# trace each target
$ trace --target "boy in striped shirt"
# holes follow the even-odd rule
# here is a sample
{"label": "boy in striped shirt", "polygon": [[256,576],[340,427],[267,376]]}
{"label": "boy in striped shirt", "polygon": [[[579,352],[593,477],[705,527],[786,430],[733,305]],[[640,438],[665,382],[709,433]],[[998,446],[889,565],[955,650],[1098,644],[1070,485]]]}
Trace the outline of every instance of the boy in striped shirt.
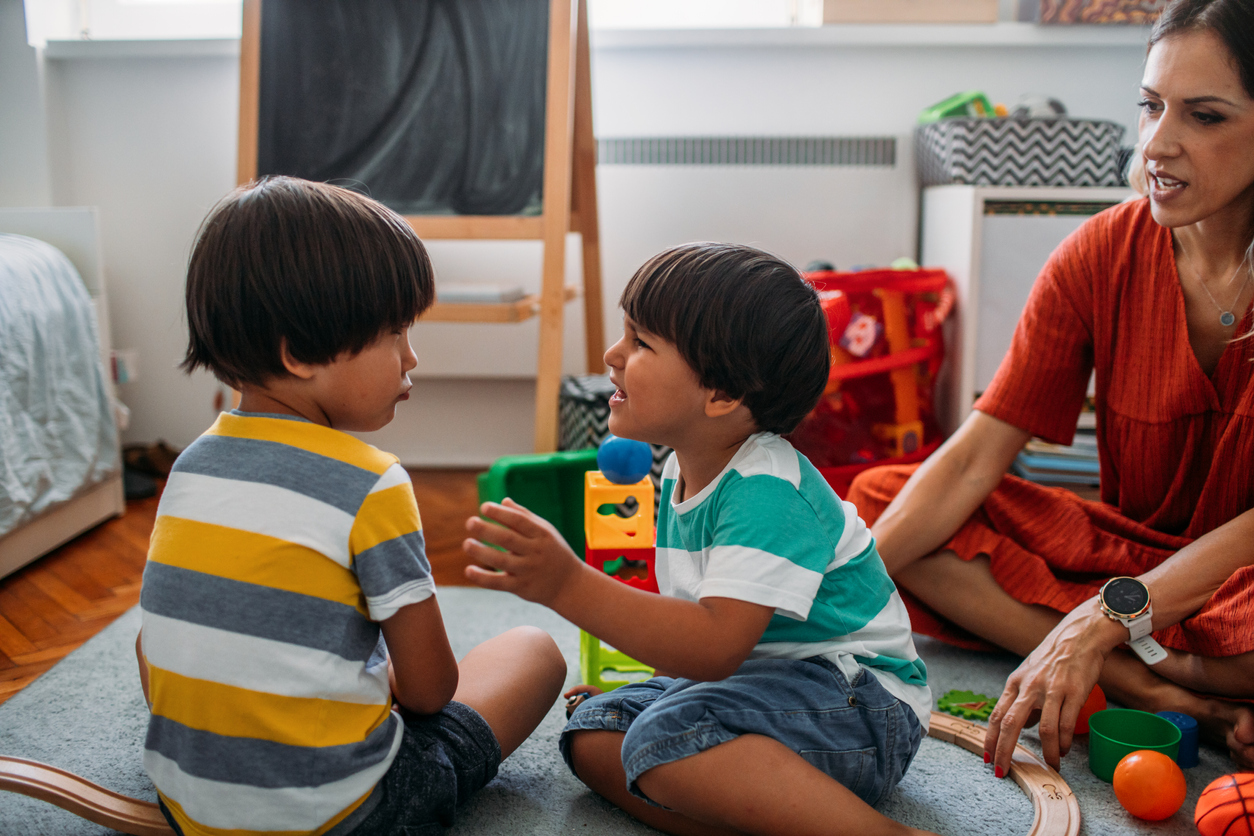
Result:
{"label": "boy in striped shirt", "polygon": [[276,832],[287,834],[388,834],[452,824],[456,805],[493,778],[500,761],[527,737],[551,706],[564,679],[565,663],[550,636],[534,628],[518,628],[477,646],[458,665],[445,635],[411,482],[396,458],[348,434],[383,428],[408,394],[415,359],[407,329],[435,298],[431,266],[421,242],[401,217],[356,192],[277,176],[240,188],[221,202],[202,225],[189,266],[186,294],[190,341],[183,369],[206,368],[241,392],[240,408],[224,414],[176,460],[160,502],[141,592],[142,628],[137,644],[141,677],[151,710],[144,760],[170,825],[183,836],[218,836]]}
{"label": "boy in striped shirt", "polygon": [[498,526],[472,518],[464,550],[497,573],[469,566],[469,579],[549,606],[586,630],[656,669],[654,678],[590,698],[576,708],[560,742],[568,765],[586,784],[644,822],[671,833],[916,833],[872,809],[902,778],[925,732],[931,705],[924,664],[916,654],[904,606],[854,506],[839,499],[812,465],[783,438],[815,404],[827,383],[830,363],[827,328],[817,295],[788,263],[749,247],[696,243],[665,251],[639,269],[623,293],[624,337],[605,353],[617,391],[610,400],[609,429],[617,435],[671,446],[658,505],[656,573],[661,596],[630,588],[580,562],[551,525],[510,500],[480,508]]}

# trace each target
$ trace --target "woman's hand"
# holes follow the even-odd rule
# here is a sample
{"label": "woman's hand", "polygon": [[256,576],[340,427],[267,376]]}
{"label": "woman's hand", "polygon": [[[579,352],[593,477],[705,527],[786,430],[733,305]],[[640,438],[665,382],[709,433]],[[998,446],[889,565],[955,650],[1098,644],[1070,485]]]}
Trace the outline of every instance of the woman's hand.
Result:
{"label": "woman's hand", "polygon": [[1106,617],[1092,598],[1069,613],[1011,675],[990,718],[985,741],[986,759],[991,755],[998,777],[1005,777],[1009,772],[1013,752],[1021,732],[1039,716],[1039,731],[1044,758],[1055,769],[1059,768],[1061,756],[1069,752],[1080,711],[1099,678],[1107,655],[1127,637],[1127,629]]}
{"label": "woman's hand", "polygon": [[[466,567],[465,575],[471,582],[486,588],[509,591],[529,601],[552,606],[565,585],[579,573],[584,566],[552,524],[507,497],[502,504],[484,502],[480,509],[482,515],[496,524],[475,516],[467,520],[466,526],[473,539],[464,540],[463,551],[479,564]],[[491,572],[482,565],[499,571]],[[493,549],[492,544],[504,550]]]}

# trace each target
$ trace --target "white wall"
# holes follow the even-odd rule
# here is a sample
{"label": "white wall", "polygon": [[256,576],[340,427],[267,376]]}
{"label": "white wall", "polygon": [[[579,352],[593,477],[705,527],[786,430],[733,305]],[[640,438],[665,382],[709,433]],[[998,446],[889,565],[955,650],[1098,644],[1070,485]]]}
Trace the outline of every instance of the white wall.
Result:
{"label": "white wall", "polygon": [[0,0],[0,206],[44,206],[51,202],[44,106],[39,66],[35,50],[27,45],[23,0]]}
{"label": "white wall", "polygon": [[[206,375],[186,377],[174,369],[183,352],[182,280],[188,249],[200,218],[234,183],[238,61],[231,56],[131,57],[56,59],[45,63],[51,201],[63,205],[88,204],[100,206],[116,346],[141,350],[141,380],[120,388],[135,417],[126,438],[187,444],[212,420],[215,385]],[[595,120],[599,136],[717,135],[908,135],[918,110],[958,90],[984,89],[996,100],[1011,101],[1023,92],[1041,92],[1060,97],[1076,115],[1116,119],[1132,127],[1143,50],[1135,46],[760,46],[744,45],[610,46],[594,49]],[[859,241],[903,239],[899,232],[875,240],[876,226],[913,229],[918,197],[908,168],[881,187],[880,215],[867,211],[868,193],[828,185],[833,169],[759,169],[752,176],[795,178],[804,200],[795,205],[763,205],[751,195],[720,194],[717,168],[705,172],[718,212],[643,187],[653,169],[606,166],[600,175],[607,309],[611,340],[617,332],[613,303],[634,267],[664,244],[696,238],[740,238],[801,261],[820,255],[846,264],[885,259],[887,247],[860,253]],[[401,406],[397,421],[376,439],[411,464],[483,464],[504,453],[529,451],[532,437],[532,382],[525,376],[534,356],[535,324],[516,326],[420,325],[414,332],[421,365],[416,396]],[[538,245],[436,242],[430,247],[441,279],[539,282]],[[0,178],[5,202],[41,203],[38,187],[13,188],[39,150],[37,114],[20,133],[0,126]],[[19,0],[0,0],[0,105],[6,113],[38,111],[34,75],[15,87],[8,83]],[[568,306],[567,367],[582,370],[578,304]]]}

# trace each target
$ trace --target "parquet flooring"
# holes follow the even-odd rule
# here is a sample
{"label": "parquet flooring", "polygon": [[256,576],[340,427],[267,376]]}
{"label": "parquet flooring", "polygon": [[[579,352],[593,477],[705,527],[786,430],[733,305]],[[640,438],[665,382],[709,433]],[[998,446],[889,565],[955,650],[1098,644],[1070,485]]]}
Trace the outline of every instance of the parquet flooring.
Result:
{"label": "parquet flooring", "polygon": [[[15,694],[138,602],[149,537],[157,511],[158,498],[128,502],[126,515],[103,524],[0,581],[0,704]],[[459,548],[464,536],[464,520],[477,510],[476,471],[463,470],[410,471],[424,524],[428,554],[438,584],[464,584],[463,569],[467,562]]]}

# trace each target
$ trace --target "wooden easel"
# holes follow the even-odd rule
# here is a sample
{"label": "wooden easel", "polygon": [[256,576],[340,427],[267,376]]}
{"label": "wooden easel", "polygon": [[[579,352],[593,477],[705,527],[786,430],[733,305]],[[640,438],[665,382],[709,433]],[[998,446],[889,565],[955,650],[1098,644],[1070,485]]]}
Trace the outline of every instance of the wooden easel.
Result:
{"label": "wooden easel", "polygon": [[[435,304],[423,317],[423,321],[490,323],[513,323],[539,315],[539,345],[536,382],[535,451],[549,452],[557,449],[559,392],[562,367],[565,304],[578,295],[578,288],[565,286],[565,233],[580,232],[582,243],[584,315],[587,370],[591,373],[603,372],[604,339],[596,178],[596,149],[592,126],[589,41],[585,0],[550,0],[542,214],[538,216],[410,216],[405,218],[422,239],[487,239],[538,240],[543,243],[542,290],[517,302],[497,304]],[[239,144],[237,179],[241,185],[255,179],[257,170],[260,86],[261,0],[245,0],[241,46]]]}

